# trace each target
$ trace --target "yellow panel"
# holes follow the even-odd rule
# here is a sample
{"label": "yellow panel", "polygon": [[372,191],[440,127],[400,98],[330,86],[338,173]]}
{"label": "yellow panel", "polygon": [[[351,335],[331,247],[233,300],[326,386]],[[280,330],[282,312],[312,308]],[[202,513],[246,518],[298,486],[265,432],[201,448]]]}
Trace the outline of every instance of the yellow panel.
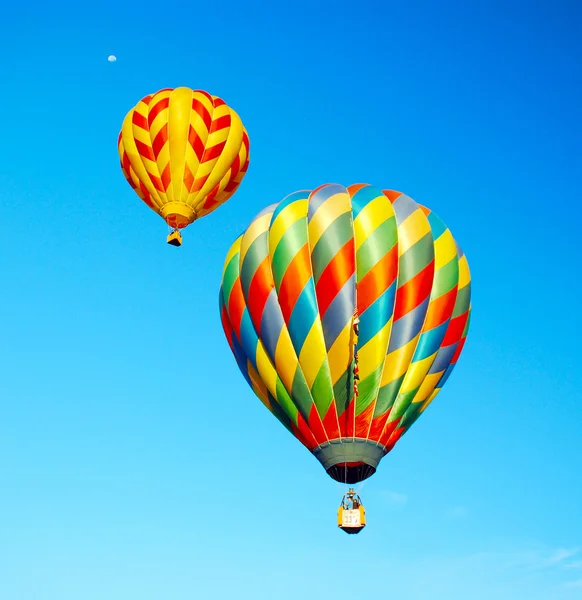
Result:
{"label": "yellow panel", "polygon": [[240,252],[240,248],[243,235],[241,235],[235,241],[230,248],[228,252],[224,263],[223,272],[223,278],[226,269],[235,255]]}
{"label": "yellow panel", "polygon": [[266,387],[264,383],[257,372],[254,368],[250,360],[247,359],[247,368],[254,392],[268,409],[272,412],[272,407],[270,402],[268,398],[268,392]]}
{"label": "yellow panel", "polygon": [[381,387],[386,385],[397,379],[407,371],[415,351],[419,337],[418,335],[405,345],[387,355],[382,378]]}
{"label": "yellow panel", "polygon": [[242,264],[250,246],[260,235],[268,229],[272,216],[272,212],[265,214],[254,221],[251,224],[243,235],[240,249],[241,255],[240,264]]}
{"label": "yellow panel", "polygon": [[308,385],[311,388],[326,358],[326,352],[321,323],[318,317],[311,328],[309,333],[306,338],[299,356],[299,361],[304,375]]}
{"label": "yellow panel", "polygon": [[398,227],[399,257],[403,254],[424,236],[431,231],[430,225],[428,220],[421,209],[417,209],[402,222]]}
{"label": "yellow panel", "polygon": [[463,256],[459,261],[459,282],[458,289],[461,289],[469,284],[471,279],[470,272],[466,256]]}
{"label": "yellow panel", "polygon": [[[241,120],[237,113],[230,108],[231,122],[226,143],[219,157],[213,165],[212,171],[198,195],[200,197],[205,197],[221,179],[232,165],[239,153],[241,144],[243,143],[243,134],[244,128]],[[212,146],[212,136],[215,134],[211,134],[207,143]]]}
{"label": "yellow panel", "polygon": [[440,392],[440,388],[438,388],[433,391],[429,397],[424,403],[420,410],[421,413],[425,411],[426,409],[438,394]]}
{"label": "yellow panel", "polygon": [[290,394],[293,387],[293,382],[298,364],[298,360],[287,329],[283,328],[278,340],[275,352],[275,363],[277,372],[286,389]]}
{"label": "yellow panel", "polygon": [[269,235],[269,243],[271,254],[273,254],[285,232],[298,220],[307,217],[308,207],[308,200],[306,199],[297,200],[290,204],[281,211],[271,225]]}
{"label": "yellow panel", "polygon": [[431,374],[427,374],[413,400],[415,402],[424,402],[433,391],[436,385],[440,379],[443,372]]}
{"label": "yellow panel", "polygon": [[382,194],[370,202],[365,206],[354,221],[354,227],[356,243],[356,249],[357,251],[366,240],[369,233],[375,229],[394,215],[394,210],[392,205],[388,199]]}
{"label": "yellow panel", "polygon": [[341,215],[351,211],[350,195],[346,192],[336,194],[327,199],[317,210],[309,223],[309,239],[311,248],[314,248],[317,242],[332,222]]}
{"label": "yellow panel", "polygon": [[383,363],[385,359],[392,326],[392,317],[387,324],[371,339],[365,345],[358,349],[358,363],[361,381],[365,378]]}
{"label": "yellow panel", "polygon": [[330,372],[332,384],[334,386],[347,369],[353,357],[351,340],[353,329],[352,320],[350,320],[340,334],[328,352],[328,361],[330,368]]}
{"label": "yellow panel", "polygon": [[439,269],[450,262],[457,254],[457,248],[454,239],[449,230],[447,230],[434,242],[435,252],[435,270]]}
{"label": "yellow panel", "polygon": [[436,351],[434,354],[422,360],[411,363],[407,373],[402,384],[400,392],[402,394],[413,390],[417,388],[421,385],[434,361],[436,355]]}
{"label": "yellow panel", "polygon": [[277,378],[277,373],[261,342],[258,343],[256,354],[256,359],[258,371],[260,377],[273,397],[277,398],[276,388]]}

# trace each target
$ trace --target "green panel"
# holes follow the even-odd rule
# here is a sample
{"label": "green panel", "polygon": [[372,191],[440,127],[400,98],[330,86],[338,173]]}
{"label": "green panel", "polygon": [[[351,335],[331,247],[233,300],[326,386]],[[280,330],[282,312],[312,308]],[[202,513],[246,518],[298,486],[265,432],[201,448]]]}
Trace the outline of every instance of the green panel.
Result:
{"label": "green panel", "polygon": [[272,254],[272,266],[275,284],[278,290],[289,265],[298,252],[307,241],[305,219],[300,218],[287,229],[283,237]]}
{"label": "green panel", "polygon": [[353,383],[350,376],[350,371],[347,369],[337,382],[333,388],[336,405],[336,408],[338,416],[344,413],[350,400],[353,396]]}
{"label": "green panel", "polygon": [[471,293],[470,284],[458,291],[458,292],[454,310],[452,317],[453,318],[457,317],[463,314],[468,310],[470,303],[470,297]]}
{"label": "green panel", "polygon": [[435,278],[431,295],[431,298],[437,298],[445,294],[458,284],[459,274],[458,260],[456,256],[445,265],[442,266],[435,274]]}
{"label": "green panel", "polygon": [[310,412],[313,405],[313,400],[310,391],[300,368],[298,367],[296,370],[292,386],[292,399],[306,421],[308,421]]}
{"label": "green panel", "polygon": [[281,380],[277,377],[276,390],[277,396],[277,400],[282,409],[296,427],[298,422],[298,411],[296,407],[284,386]]}
{"label": "green panel", "polygon": [[377,401],[374,413],[374,418],[381,415],[391,408],[397,396],[405,376],[404,374],[394,381],[380,388],[378,395],[378,401]]}
{"label": "green panel", "polygon": [[323,363],[316,377],[311,390],[311,393],[317,408],[319,414],[322,419],[325,417],[333,399],[333,392],[328,364],[326,359]]}
{"label": "green panel", "polygon": [[404,284],[409,281],[424,269],[434,258],[434,243],[432,233],[429,232],[418,241],[403,254],[400,258],[399,264],[398,285],[400,287]]}
{"label": "green panel", "polygon": [[356,415],[358,415],[365,411],[377,396],[378,388],[381,378],[383,367],[383,363],[371,373],[363,380],[359,381],[358,389],[359,395],[356,404]]}
{"label": "green panel", "polygon": [[227,305],[233,287],[236,280],[239,275],[239,262],[240,254],[237,252],[231,260],[226,268],[225,268],[222,285],[223,285],[223,297]]}
{"label": "green panel", "polygon": [[370,271],[370,269],[374,266],[391,250],[397,241],[397,230],[395,217],[392,217],[383,223],[367,237],[366,241],[362,244],[357,252],[357,268],[358,282]]}
{"label": "green panel", "polygon": [[409,407],[417,392],[419,388],[415,388],[415,389],[402,394],[399,394],[392,408],[388,422],[393,422],[399,419],[406,411]]}
{"label": "green panel", "polygon": [[314,279],[316,283],[325,269],[332,259],[337,253],[353,236],[351,213],[348,212],[341,215],[332,222],[325,231],[312,250],[312,255]]}

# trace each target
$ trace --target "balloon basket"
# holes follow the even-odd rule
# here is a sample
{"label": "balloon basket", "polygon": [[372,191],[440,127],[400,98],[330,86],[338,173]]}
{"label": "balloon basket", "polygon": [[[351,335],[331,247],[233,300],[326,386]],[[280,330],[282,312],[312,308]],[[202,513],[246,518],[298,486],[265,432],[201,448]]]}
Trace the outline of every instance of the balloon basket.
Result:
{"label": "balloon basket", "polygon": [[182,238],[181,234],[179,230],[174,231],[168,235],[167,242],[170,245],[178,247],[181,246],[182,242]]}

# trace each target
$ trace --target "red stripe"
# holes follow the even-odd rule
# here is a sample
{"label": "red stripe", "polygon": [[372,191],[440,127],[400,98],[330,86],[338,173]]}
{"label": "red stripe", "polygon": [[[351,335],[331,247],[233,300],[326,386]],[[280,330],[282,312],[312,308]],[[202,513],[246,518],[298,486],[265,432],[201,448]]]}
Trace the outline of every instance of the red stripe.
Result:
{"label": "red stripe", "polygon": [[395,321],[411,311],[429,297],[432,288],[434,276],[434,259],[419,273],[397,290],[395,305],[394,316]]}
{"label": "red stripe", "polygon": [[149,131],[149,125],[147,120],[145,116],[135,110],[134,111],[132,117],[132,123],[137,126],[147,131]]}
{"label": "red stripe", "polygon": [[385,445],[388,453],[392,449],[402,436],[405,432],[405,428],[401,427],[395,429],[388,440]]}
{"label": "red stripe", "polygon": [[294,429],[296,429],[303,439],[301,441],[306,445],[309,450],[312,450],[318,445],[316,440],[307,423],[301,414],[302,413],[298,413],[297,418],[298,423]]}
{"label": "red stripe", "polygon": [[214,97],[213,100],[213,104],[215,108],[219,106],[227,104],[219,97]]}
{"label": "red stripe", "polygon": [[455,364],[458,360],[461,353],[464,347],[466,341],[466,337],[460,340],[451,360],[450,364]]}
{"label": "red stripe", "polygon": [[197,179],[196,178],[193,187],[192,185],[191,193],[194,192],[201,190],[204,185],[208,179],[209,175],[205,175]]}
{"label": "red stripe", "polygon": [[194,128],[190,124],[188,140],[197,157],[199,162],[201,162],[205,147],[204,143]]}
{"label": "red stripe", "polygon": [[223,305],[221,313],[221,320],[223,329],[228,342],[232,352],[234,353],[233,336],[233,332],[231,324],[228,318],[228,314],[225,306]]}
{"label": "red stripe", "polygon": [[311,269],[309,249],[307,242],[296,254],[291,261],[283,277],[278,294],[278,299],[283,315],[285,322],[289,323],[290,318],[298,298],[303,291],[307,282],[311,277],[312,273]]}
{"label": "red stripe", "polygon": [[239,173],[240,167],[240,154],[236,156],[236,157],[231,167],[231,176],[229,181],[225,187],[223,192],[230,192],[235,190],[237,185],[236,177]]}
{"label": "red stripe", "polygon": [[321,419],[318,413],[315,405],[313,404],[310,410],[308,422],[310,428],[318,444],[318,445],[323,443],[327,441],[327,437],[324,430]]}
{"label": "red stripe", "polygon": [[398,268],[398,248],[397,244],[357,283],[357,290],[358,310],[360,315],[380,297],[393,283],[397,276]]}
{"label": "red stripe", "polygon": [[390,409],[384,413],[374,418],[373,417],[368,435],[368,439],[372,441],[378,442],[381,436],[385,426],[390,414]]}
{"label": "red stripe", "polygon": [[382,190],[383,193],[390,201],[393,204],[397,198],[399,198],[402,194],[402,193],[395,190]]}
{"label": "red stripe", "polygon": [[223,150],[226,142],[221,142],[214,146],[205,149],[201,163],[207,162],[215,159],[219,157]]}
{"label": "red stripe", "polygon": [[205,125],[207,130],[209,130],[212,124],[212,118],[205,105],[201,102],[195,98],[193,98],[192,103],[192,110],[196,112],[202,119]]}
{"label": "red stripe", "polygon": [[213,189],[208,193],[206,197],[203,206],[203,210],[207,210],[217,204],[216,196],[217,196],[219,189],[220,183],[217,183]]}
{"label": "red stripe", "polygon": [[219,118],[212,121],[212,124],[210,129],[210,133],[213,133],[222,129],[227,128],[231,126],[231,115],[227,114],[222,116]]}
{"label": "red stripe", "polygon": [[166,122],[159,131],[155,137],[153,141],[152,146],[153,152],[156,158],[156,160],[168,139],[168,126]]}
{"label": "red stripe", "polygon": [[135,140],[137,150],[139,154],[143,157],[155,162],[155,156],[151,147],[148,145],[138,140]]}
{"label": "red stripe", "polygon": [[161,179],[159,177],[149,174],[149,177],[156,190],[160,192],[165,192],[165,189]]}
{"label": "red stripe", "polygon": [[171,182],[171,166],[169,162],[168,163],[162,172],[161,179],[164,190],[165,191],[167,190]]}
{"label": "red stripe", "polygon": [[442,343],[441,347],[452,345],[460,340],[464,331],[468,316],[468,311],[463,314],[452,319],[451,320],[448,327]]}
{"label": "red stripe", "polygon": [[338,439],[341,437],[338,420],[335,400],[332,400],[329,408],[324,417],[323,421],[323,425],[329,439],[329,440]]}
{"label": "red stripe", "polygon": [[354,241],[352,237],[337,253],[332,259],[321,275],[316,285],[316,290],[320,315],[323,317],[327,309],[340,290],[353,274],[355,270],[354,258]]}
{"label": "red stripe", "polygon": [[367,437],[374,411],[375,403],[371,402],[370,404],[363,412],[356,416],[355,431],[355,436],[365,438]]}
{"label": "red stripe", "polygon": [[457,294],[457,285],[455,287],[430,303],[429,306],[423,329],[426,331],[436,328],[450,318],[453,312]]}
{"label": "red stripe", "polygon": [[151,208],[155,210],[151,196],[141,181],[139,183],[139,189],[141,192],[143,196],[142,200]]}
{"label": "red stripe", "polygon": [[169,97],[165,97],[167,98],[163,98],[157,102],[149,109],[148,116],[148,123],[150,127],[155,118],[159,115],[158,114],[169,106]]}
{"label": "red stripe", "polygon": [[398,425],[399,419],[391,422],[387,424],[383,433],[380,438],[379,443],[384,446],[388,446],[388,441]]}
{"label": "red stripe", "polygon": [[274,283],[270,274],[270,261],[269,256],[266,256],[257,269],[251,281],[248,293],[248,307],[251,319],[259,336],[262,334],[260,330],[263,311],[269,295],[274,287]]}
{"label": "red stripe", "polygon": [[233,329],[239,341],[241,340],[240,329],[243,315],[246,305],[242,290],[240,278],[238,276],[233,286],[228,302],[228,312]]}
{"label": "red stripe", "polygon": [[192,185],[194,181],[194,177],[188,165],[188,164],[185,163],[184,182],[186,189],[190,192]]}

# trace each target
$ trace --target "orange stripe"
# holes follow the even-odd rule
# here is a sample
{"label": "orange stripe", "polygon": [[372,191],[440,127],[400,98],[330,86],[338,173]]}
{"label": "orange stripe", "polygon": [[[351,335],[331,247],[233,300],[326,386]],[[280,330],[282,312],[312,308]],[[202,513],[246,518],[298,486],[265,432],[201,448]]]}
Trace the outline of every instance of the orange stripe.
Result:
{"label": "orange stripe", "polygon": [[288,323],[298,298],[302,292],[307,282],[311,277],[310,256],[307,242],[296,254],[287,268],[282,280],[278,294],[278,300],[286,323]]}
{"label": "orange stripe", "polygon": [[357,284],[357,289],[358,311],[361,314],[379,298],[390,286],[396,278],[398,270],[398,246],[396,243],[393,248],[387,253],[382,258]]}
{"label": "orange stripe", "polygon": [[450,318],[453,312],[457,294],[457,285],[453,289],[432,301],[429,305],[424,327],[424,331],[430,330],[440,325]]}
{"label": "orange stripe", "polygon": [[397,290],[396,304],[394,314],[394,321],[408,313],[422,303],[429,295],[432,288],[434,275],[434,259],[418,274]]}

